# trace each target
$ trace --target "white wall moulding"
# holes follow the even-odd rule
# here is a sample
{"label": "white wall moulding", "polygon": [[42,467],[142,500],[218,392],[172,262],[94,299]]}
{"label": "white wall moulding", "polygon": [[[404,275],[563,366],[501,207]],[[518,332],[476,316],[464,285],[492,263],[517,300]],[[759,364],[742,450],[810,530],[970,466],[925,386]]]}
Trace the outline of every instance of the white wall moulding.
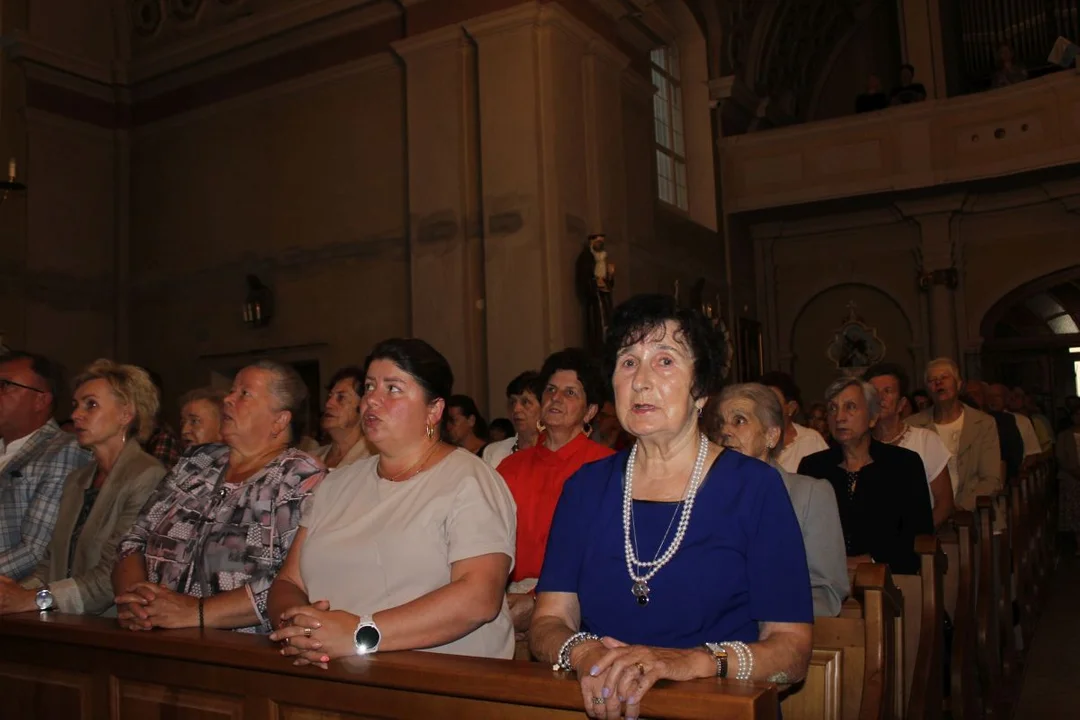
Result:
{"label": "white wall moulding", "polygon": [[1000,176],[1080,162],[1080,84],[1075,73],[1064,72],[981,94],[914,104],[861,115],[721,139],[720,149],[723,178],[723,208],[728,214],[884,192],[916,189]]}

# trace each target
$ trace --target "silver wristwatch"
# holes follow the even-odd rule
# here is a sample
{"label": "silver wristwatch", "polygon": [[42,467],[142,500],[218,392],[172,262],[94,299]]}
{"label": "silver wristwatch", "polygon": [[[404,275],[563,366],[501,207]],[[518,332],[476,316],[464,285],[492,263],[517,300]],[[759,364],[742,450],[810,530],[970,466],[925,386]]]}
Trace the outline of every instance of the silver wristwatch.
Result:
{"label": "silver wristwatch", "polygon": [[373,619],[370,615],[361,616],[354,635],[354,644],[356,655],[365,655],[374,653],[378,651],[381,640],[381,634]]}
{"label": "silver wristwatch", "polygon": [[47,586],[38,591],[35,596],[35,603],[38,609],[43,612],[51,611],[55,609],[55,600],[53,595]]}

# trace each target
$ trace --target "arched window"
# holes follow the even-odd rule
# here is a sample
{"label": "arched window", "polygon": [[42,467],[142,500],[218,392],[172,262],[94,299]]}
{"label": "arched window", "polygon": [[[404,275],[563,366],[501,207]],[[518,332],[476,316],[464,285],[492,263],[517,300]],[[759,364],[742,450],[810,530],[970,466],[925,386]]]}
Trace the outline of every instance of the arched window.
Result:
{"label": "arched window", "polygon": [[657,187],[659,199],[685,211],[689,210],[683,107],[682,86],[678,50],[673,46],[654,49],[651,53],[652,79],[655,90],[653,101],[656,148]]}

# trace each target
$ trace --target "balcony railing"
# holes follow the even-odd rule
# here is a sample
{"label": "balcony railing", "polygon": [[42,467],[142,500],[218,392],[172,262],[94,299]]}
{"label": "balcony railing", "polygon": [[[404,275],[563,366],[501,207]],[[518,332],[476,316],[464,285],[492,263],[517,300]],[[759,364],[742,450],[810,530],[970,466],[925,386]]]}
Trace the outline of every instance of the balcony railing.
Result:
{"label": "balcony railing", "polygon": [[727,138],[721,144],[723,210],[728,214],[863,195],[936,186],[1005,175],[1080,162],[1080,76],[1073,70],[978,94],[912,104],[871,113]]}

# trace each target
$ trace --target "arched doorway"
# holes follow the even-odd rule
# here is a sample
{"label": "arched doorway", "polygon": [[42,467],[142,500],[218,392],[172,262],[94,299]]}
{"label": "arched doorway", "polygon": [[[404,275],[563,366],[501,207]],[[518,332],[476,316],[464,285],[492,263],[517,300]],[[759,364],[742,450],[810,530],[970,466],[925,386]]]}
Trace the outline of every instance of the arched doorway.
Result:
{"label": "arched doorway", "polygon": [[1026,283],[1003,296],[985,315],[981,324],[983,377],[991,381],[1037,390],[1044,409],[1054,419],[1063,408],[1065,397],[1079,394],[1077,383],[1080,376],[1080,265],[1076,265]]}

